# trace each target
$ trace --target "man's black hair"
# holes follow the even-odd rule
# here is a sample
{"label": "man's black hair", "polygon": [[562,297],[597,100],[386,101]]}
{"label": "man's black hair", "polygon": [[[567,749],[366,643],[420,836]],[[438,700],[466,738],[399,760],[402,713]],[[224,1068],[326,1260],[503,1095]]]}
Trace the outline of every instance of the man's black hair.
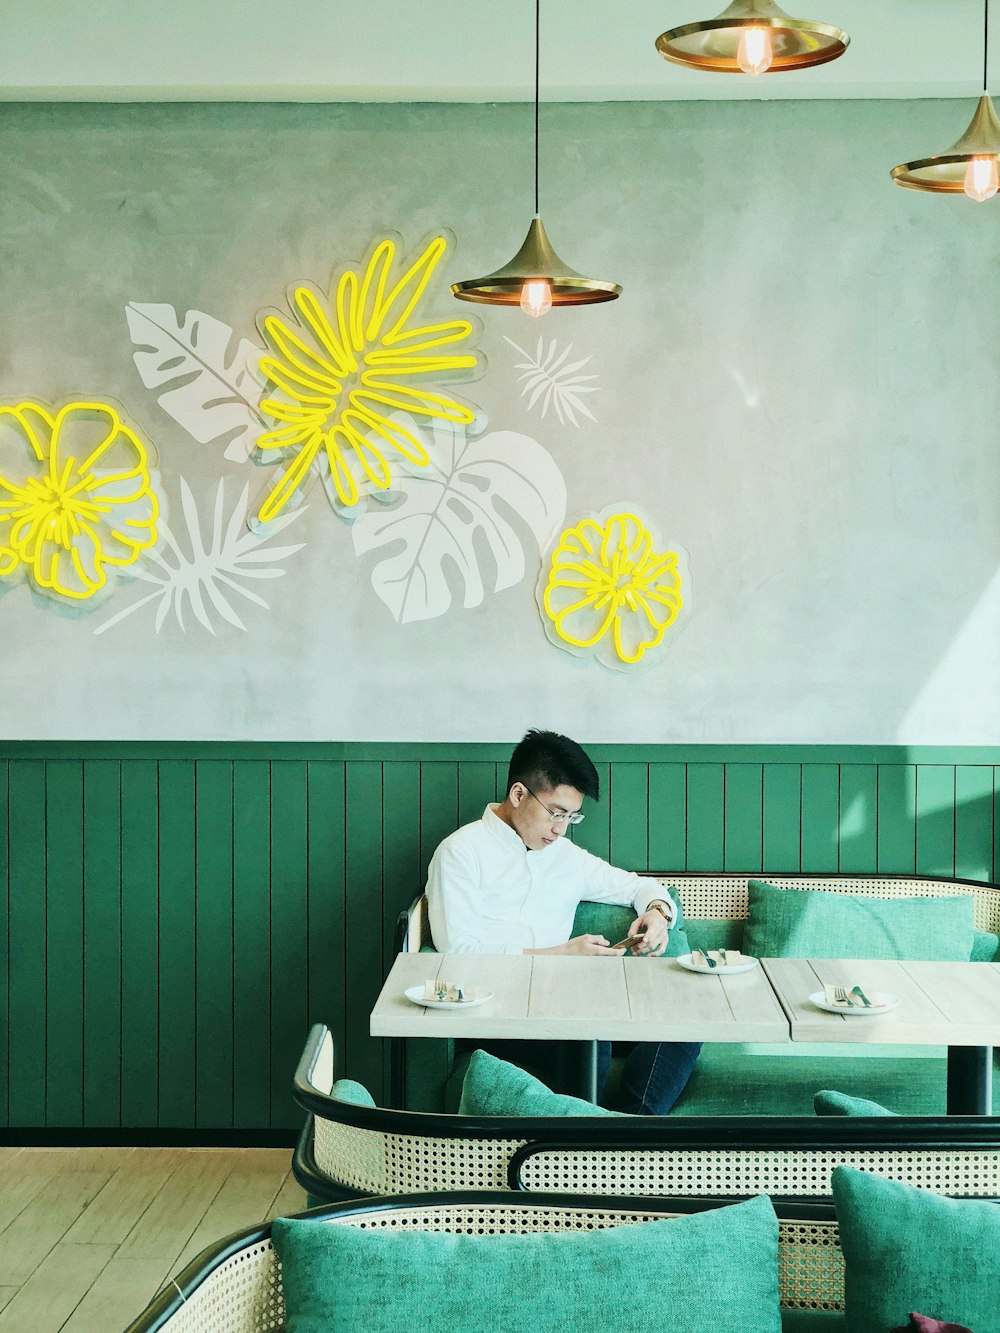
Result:
{"label": "man's black hair", "polygon": [[567,737],[551,731],[530,729],[516,746],[511,757],[507,783],[508,794],[514,784],[520,782],[533,791],[550,791],[561,785],[572,787],[595,801],[599,799],[599,775],[593,763],[579,744]]}

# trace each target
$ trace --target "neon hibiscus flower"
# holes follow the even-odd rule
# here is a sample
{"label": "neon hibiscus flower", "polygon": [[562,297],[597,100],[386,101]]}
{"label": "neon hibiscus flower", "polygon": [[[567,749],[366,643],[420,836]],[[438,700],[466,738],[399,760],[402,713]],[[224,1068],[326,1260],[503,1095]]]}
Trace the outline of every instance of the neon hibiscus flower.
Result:
{"label": "neon hibiscus flower", "polygon": [[78,401],[53,414],[37,403],[25,402],[15,407],[0,407],[0,574],[9,574],[23,566],[39,591],[78,601],[92,597],[108,584],[108,568],[129,566],[156,541],[157,499],[152,490],[146,449],[110,404]]}
{"label": "neon hibiscus flower", "polygon": [[439,422],[468,425],[475,419],[472,410],[445,394],[414,385],[414,379],[435,379],[476,368],[476,354],[444,350],[470,337],[474,327],[466,320],[410,327],[411,319],[446,248],[446,240],[438,235],[395,282],[391,276],[397,246],[390,238],[379,243],[365,269],[346,269],[329,298],[329,314],[321,294],[305,284],[292,291],[289,302],[296,321],[293,325],[274,312],[260,319],[260,329],[276,354],[261,358],[260,369],[275,391],[261,402],[261,410],[279,425],[258,437],[259,449],[283,451],[288,461],[259,510],[262,523],[279,514],[316,463],[330,482],[332,500],[350,508],[360,499],[359,481],[385,491],[393,481],[387,454],[396,453],[413,466],[425,467],[430,459],[420,438],[391,414],[401,412]]}
{"label": "neon hibiscus flower", "polygon": [[606,511],[599,515],[585,518],[562,534],[552,556],[542,599],[555,643],[575,651],[593,649],[604,664],[618,668],[639,663],[647,651],[659,645],[683,608],[681,564],[684,553],[677,551],[657,552],[657,538],[633,512]]}

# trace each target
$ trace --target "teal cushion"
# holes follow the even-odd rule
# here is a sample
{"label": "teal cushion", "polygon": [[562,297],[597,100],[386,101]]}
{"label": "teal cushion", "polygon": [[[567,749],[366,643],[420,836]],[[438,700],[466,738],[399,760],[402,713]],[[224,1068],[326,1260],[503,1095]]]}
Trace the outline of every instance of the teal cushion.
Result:
{"label": "teal cushion", "polygon": [[707,1317],[713,1329],[753,1328],[754,1333],[779,1333],[781,1326],[777,1272],[778,1223],[768,1197],[762,1197],[693,1215],[597,1230],[515,1235],[466,1235],[325,1224],[320,1220],[274,1220],[271,1234],[280,1259],[288,1333],[328,1333],[333,1328],[359,1333],[396,1333],[406,1329],[474,1330],[478,1333],[508,1333],[512,1330],[553,1331],[595,1327],[613,1333],[705,1333]]}
{"label": "teal cushion", "polygon": [[331,1090],[330,1096],[342,1102],[367,1107],[375,1107],[376,1103],[371,1095],[363,1085],[353,1080],[347,1079],[342,1079],[335,1082]]}
{"label": "teal cushion", "polygon": [[897,1113],[893,1112],[876,1102],[863,1098],[852,1096],[832,1090],[820,1090],[813,1096],[814,1113],[819,1116],[853,1116],[876,1117],[895,1117]]}
{"label": "teal cushion", "polygon": [[583,1099],[553,1092],[541,1081],[525,1071],[482,1050],[472,1052],[462,1088],[458,1114],[486,1116],[605,1116],[620,1115]]}
{"label": "teal cushion", "polygon": [[848,1333],[873,1333],[907,1324],[911,1311],[918,1310],[932,1317],[966,1325],[979,1333],[1000,1333],[1000,1205],[978,1200],[954,1200],[842,1165],[832,1172],[832,1188],[845,1263],[845,1326]]}
{"label": "teal cushion", "polygon": [[977,930],[973,931],[974,939],[971,957],[971,961],[1000,961],[1000,936],[992,932]]}
{"label": "teal cushion", "polygon": [[744,938],[744,952],[757,957],[859,958],[969,961],[973,943],[973,899],[970,895],[884,899],[814,890],[784,889],[762,881],[750,880],[748,918]]}
{"label": "teal cushion", "polygon": [[[572,933],[574,937],[583,934],[603,934],[612,945],[625,938],[636,915],[632,908],[583,900],[577,907]],[[668,888],[669,895],[676,904],[678,912],[675,925],[670,929],[667,948],[663,956],[676,957],[690,952],[691,948],[685,928],[682,903],[678,891],[673,888]]]}

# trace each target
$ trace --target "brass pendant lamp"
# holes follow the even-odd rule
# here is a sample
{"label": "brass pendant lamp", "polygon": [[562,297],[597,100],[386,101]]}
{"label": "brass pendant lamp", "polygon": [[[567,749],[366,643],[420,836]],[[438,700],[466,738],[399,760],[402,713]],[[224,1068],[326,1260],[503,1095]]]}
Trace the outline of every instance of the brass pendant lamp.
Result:
{"label": "brass pendant lamp", "polygon": [[851,38],[834,25],[791,17],[771,0],[734,0],[717,18],[685,24],[662,33],[656,40],[656,48],[667,61],[710,72],[760,74],[802,69],[834,60],[844,53]]}
{"label": "brass pendant lamp", "polygon": [[998,189],[998,157],[1000,153],[1000,120],[988,91],[988,0],[984,0],[983,91],[969,126],[955,144],[940,154],[901,164],[892,169],[891,176],[895,183],[905,188],[935,193],[964,194],[980,203],[994,196]]}
{"label": "brass pendant lamp", "polygon": [[535,92],[534,195],[535,213],[521,248],[506,265],[486,276],[453,284],[451,290],[456,299],[492,305],[519,306],[529,314],[538,318],[552,307],[591,304],[617,299],[621,292],[620,285],[586,277],[576,272],[562,261],[551,246],[539,212],[539,90],[540,0],[536,0],[535,49]]}

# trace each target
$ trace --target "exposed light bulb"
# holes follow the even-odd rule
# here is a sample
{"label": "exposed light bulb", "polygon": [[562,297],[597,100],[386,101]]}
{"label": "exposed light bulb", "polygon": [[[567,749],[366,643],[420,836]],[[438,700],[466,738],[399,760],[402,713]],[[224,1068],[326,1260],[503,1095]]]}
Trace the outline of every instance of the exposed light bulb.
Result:
{"label": "exposed light bulb", "polygon": [[996,194],[998,190],[998,168],[996,155],[973,157],[969,162],[964,181],[964,191],[967,196],[975,201],[982,202]]}
{"label": "exposed light bulb", "polygon": [[542,316],[551,309],[552,303],[550,282],[543,280],[529,280],[524,283],[521,290],[520,301],[521,310],[535,318]]}
{"label": "exposed light bulb", "polygon": [[764,73],[772,64],[773,52],[770,34],[768,28],[752,27],[744,27],[741,31],[737,54],[737,62],[743,72],[754,76]]}

